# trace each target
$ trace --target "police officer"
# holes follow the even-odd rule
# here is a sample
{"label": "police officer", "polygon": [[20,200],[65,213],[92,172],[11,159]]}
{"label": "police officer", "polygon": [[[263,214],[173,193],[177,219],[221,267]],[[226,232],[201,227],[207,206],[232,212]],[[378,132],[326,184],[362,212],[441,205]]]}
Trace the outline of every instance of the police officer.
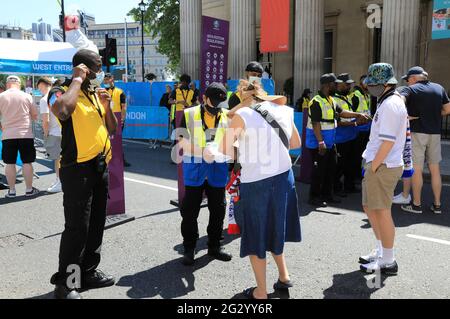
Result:
{"label": "police officer", "polygon": [[337,77],[333,74],[324,74],[320,80],[321,88],[317,95],[312,100],[310,104],[308,123],[306,133],[306,147],[310,150],[313,163],[312,180],[310,192],[309,205],[324,207],[330,204],[341,202],[333,197],[333,185],[336,167],[336,162],[335,137],[338,118],[356,118],[360,121],[364,121],[366,116],[356,113],[347,111],[338,106],[333,98],[336,91],[336,83]]}
{"label": "police officer", "polygon": [[198,225],[197,221],[204,193],[206,193],[210,215],[208,230],[208,255],[222,261],[230,261],[233,257],[224,251],[221,244],[226,207],[225,194],[225,188],[228,177],[228,165],[224,160],[220,161],[212,155],[224,136],[227,125],[227,110],[223,109],[224,104],[226,108],[227,92],[224,86],[218,83],[213,83],[207,89],[203,98],[204,104],[185,110],[181,125],[185,130],[180,135],[180,145],[183,149],[184,154],[183,163],[183,169],[185,189],[185,196],[181,206],[182,222],[181,229],[183,238],[184,252],[183,265],[190,265],[194,263],[196,243],[199,237]]}
{"label": "police officer", "polygon": [[[368,75],[363,75],[360,79],[360,85],[355,87],[352,94],[351,102],[353,111],[359,113],[365,114],[369,119],[371,115],[371,96],[369,95],[367,85],[364,83]],[[369,141],[370,132],[371,126],[371,121],[358,126],[358,135],[356,143],[355,164],[355,176],[358,180],[362,179],[361,169],[362,163],[362,155]]]}
{"label": "police officer", "polygon": [[105,89],[100,89],[104,76],[101,57],[97,53],[87,50],[81,50],[73,57],[73,76],[71,80],[65,82],[62,86],[53,88],[50,92],[48,100],[51,110],[59,120],[62,127],[62,151],[60,175],[64,197],[64,205],[65,227],[61,239],[59,258],[59,272],[52,277],[51,283],[55,285],[55,297],[59,299],[77,299],[81,298],[76,288],[88,289],[108,287],[114,285],[115,280],[112,276],[108,276],[96,269],[101,259],[101,251],[106,215],[106,210],[108,194],[108,174],[107,165],[112,158],[110,136],[116,132],[118,123],[110,105],[111,97]]}
{"label": "police officer", "polygon": [[[127,112],[127,107],[126,96],[124,92],[119,88],[115,87],[115,81],[114,76],[110,73],[105,74],[104,87],[106,88],[112,99],[111,105],[114,113],[121,113],[121,122],[122,132],[124,130]],[[131,165],[125,159],[125,154],[123,154],[124,167],[130,167]]]}
{"label": "police officer", "polygon": [[[251,83],[255,81],[261,81],[264,72],[264,68],[263,67],[259,62],[253,61],[248,64],[245,71],[245,78],[243,78]],[[231,110],[235,107],[241,103],[241,100],[239,92],[236,92],[229,96],[228,106],[229,104],[229,109]]]}
{"label": "police officer", "polygon": [[[359,191],[356,187],[354,179],[355,169],[355,165],[358,165],[356,158],[357,154],[355,150],[356,146],[356,140],[358,135],[356,119],[350,119],[340,118],[338,121],[338,126],[336,130],[336,144],[338,155],[337,168],[335,176],[334,187],[335,193],[341,197],[346,197],[347,194],[355,193]],[[355,82],[348,73],[342,73],[337,78],[337,92],[334,97],[337,106],[352,113],[353,109],[351,102],[352,97],[350,93],[353,85]],[[341,180],[344,176],[344,181],[343,186]]]}

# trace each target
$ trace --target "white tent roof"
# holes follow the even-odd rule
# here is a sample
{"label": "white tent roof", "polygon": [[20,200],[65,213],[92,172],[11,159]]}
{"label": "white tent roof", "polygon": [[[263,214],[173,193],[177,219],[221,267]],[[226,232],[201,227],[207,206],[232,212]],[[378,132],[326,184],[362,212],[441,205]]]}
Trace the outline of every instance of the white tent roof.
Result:
{"label": "white tent roof", "polygon": [[36,41],[4,39],[0,39],[0,73],[17,74],[52,75],[69,75],[72,71],[72,59],[77,50],[71,44],[67,43]]}

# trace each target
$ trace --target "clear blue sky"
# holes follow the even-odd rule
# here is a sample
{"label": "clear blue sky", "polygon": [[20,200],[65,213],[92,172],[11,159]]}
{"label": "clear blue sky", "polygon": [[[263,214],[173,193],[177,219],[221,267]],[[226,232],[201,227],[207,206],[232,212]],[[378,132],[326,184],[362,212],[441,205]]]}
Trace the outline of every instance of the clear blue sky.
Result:
{"label": "clear blue sky", "polygon": [[[11,1],[1,0],[0,11],[1,9],[0,20],[0,24],[14,25],[23,27],[30,30],[33,22],[37,22],[38,19],[43,18],[44,22],[52,24],[54,28],[58,27],[58,22],[60,11],[60,7],[57,0],[21,0]],[[126,15],[133,7],[137,7],[140,0],[65,0],[66,13],[71,10],[79,8],[91,14],[95,15],[97,23],[123,22]],[[127,21],[132,21],[129,16]]]}

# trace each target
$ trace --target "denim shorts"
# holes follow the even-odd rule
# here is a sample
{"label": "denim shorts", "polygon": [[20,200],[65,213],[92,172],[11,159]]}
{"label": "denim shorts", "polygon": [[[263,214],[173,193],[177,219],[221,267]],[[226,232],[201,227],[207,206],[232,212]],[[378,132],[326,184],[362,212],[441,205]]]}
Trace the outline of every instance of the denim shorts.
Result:
{"label": "denim shorts", "polygon": [[248,256],[257,256],[261,259],[265,259],[268,251],[278,256],[284,252],[284,247],[286,242],[301,242],[301,238],[300,216],[298,206],[298,199],[295,187],[295,181],[293,171],[289,170],[288,172],[260,181],[252,183],[244,183],[240,185],[240,200],[235,207],[235,219],[241,230],[241,246],[240,255],[242,259]]}

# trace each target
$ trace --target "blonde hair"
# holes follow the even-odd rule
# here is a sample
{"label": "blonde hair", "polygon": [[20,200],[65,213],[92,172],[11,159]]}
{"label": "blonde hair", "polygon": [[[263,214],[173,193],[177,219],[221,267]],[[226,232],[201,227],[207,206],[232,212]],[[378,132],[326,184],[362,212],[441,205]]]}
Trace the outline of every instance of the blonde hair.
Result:
{"label": "blonde hair", "polygon": [[251,84],[249,81],[245,80],[240,80],[240,82],[237,89],[238,89],[239,92],[246,91],[250,85],[253,85],[255,94],[253,94],[254,99],[257,99],[256,96],[261,95],[259,96],[266,95],[266,94],[264,90],[260,84],[258,83]]}

